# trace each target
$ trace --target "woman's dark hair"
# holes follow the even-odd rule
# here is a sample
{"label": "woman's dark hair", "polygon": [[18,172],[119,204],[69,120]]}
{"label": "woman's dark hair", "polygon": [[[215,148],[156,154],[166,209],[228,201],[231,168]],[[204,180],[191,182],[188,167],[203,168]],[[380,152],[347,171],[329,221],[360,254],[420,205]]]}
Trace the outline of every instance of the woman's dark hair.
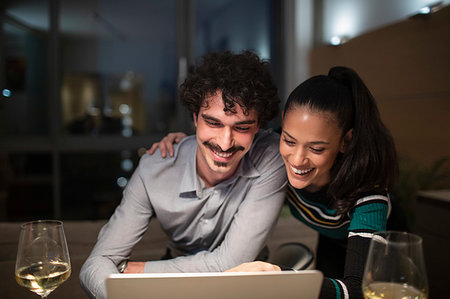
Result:
{"label": "woman's dark hair", "polygon": [[245,51],[240,54],[234,54],[229,51],[221,53],[209,53],[202,57],[201,63],[197,66],[192,68],[184,83],[180,87],[180,97],[182,102],[192,114],[198,114],[201,107],[207,107],[208,103],[205,99],[218,91],[222,91],[222,96],[224,105],[226,111],[236,112],[236,103],[242,108],[245,114],[248,114],[250,110],[255,109],[257,113],[259,125],[263,126],[277,115],[280,101],[277,93],[277,89],[268,68],[268,62],[262,60],[255,54],[249,51]]}
{"label": "woman's dark hair", "polygon": [[390,133],[381,120],[376,103],[372,95],[362,80],[355,71],[346,67],[332,67],[327,76],[321,75],[310,78],[298,86],[290,95],[285,105],[284,112],[300,107],[304,107],[314,112],[331,112],[337,121],[338,125],[342,130],[342,137],[352,128],[352,137],[346,147],[345,153],[339,153],[332,167],[330,174],[330,180],[327,190],[328,196],[333,199],[333,204],[339,214],[348,212],[353,206],[356,200],[366,193],[374,190],[383,193],[392,188],[398,172],[397,155],[393,139]]}

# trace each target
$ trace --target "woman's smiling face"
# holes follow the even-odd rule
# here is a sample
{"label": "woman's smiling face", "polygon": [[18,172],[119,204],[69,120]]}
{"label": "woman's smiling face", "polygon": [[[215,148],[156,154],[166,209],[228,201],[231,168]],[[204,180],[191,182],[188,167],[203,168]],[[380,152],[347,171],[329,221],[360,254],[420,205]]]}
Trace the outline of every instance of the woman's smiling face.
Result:
{"label": "woman's smiling face", "polygon": [[[337,123],[333,114],[328,112],[314,112],[305,107],[295,107],[283,113],[282,130],[280,144],[280,152],[283,158],[286,168],[289,181],[292,186],[298,189],[304,189],[311,192],[317,191],[330,182],[330,171],[339,152],[344,152],[345,148],[344,139],[342,132]],[[346,135],[345,139],[351,138],[351,130]]]}

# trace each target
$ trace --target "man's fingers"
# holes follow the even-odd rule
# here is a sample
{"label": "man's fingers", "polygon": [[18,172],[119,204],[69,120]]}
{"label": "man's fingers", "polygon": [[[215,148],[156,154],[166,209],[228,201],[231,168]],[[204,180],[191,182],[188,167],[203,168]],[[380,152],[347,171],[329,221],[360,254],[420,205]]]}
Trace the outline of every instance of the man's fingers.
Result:
{"label": "man's fingers", "polygon": [[256,262],[254,262],[255,268],[255,270],[262,271],[281,271],[280,267],[276,265],[270,263],[258,261]]}
{"label": "man's fingers", "polygon": [[144,271],[145,266],[145,262],[128,262],[127,266],[124,271],[123,273],[143,273]]}

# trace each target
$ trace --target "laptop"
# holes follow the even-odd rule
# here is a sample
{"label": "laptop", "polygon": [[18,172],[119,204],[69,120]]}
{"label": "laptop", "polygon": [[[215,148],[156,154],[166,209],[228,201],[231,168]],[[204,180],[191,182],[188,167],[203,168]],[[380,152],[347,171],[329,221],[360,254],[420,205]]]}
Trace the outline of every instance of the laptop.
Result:
{"label": "laptop", "polygon": [[178,273],[112,274],[106,281],[107,299],[121,299],[125,298],[138,299],[143,298],[160,299],[164,298],[177,299],[227,299],[232,298],[255,299],[271,299],[275,298],[292,299],[317,299],[321,288],[323,274],[317,270],[304,270],[300,271],[256,272],[224,272],[194,273]]}

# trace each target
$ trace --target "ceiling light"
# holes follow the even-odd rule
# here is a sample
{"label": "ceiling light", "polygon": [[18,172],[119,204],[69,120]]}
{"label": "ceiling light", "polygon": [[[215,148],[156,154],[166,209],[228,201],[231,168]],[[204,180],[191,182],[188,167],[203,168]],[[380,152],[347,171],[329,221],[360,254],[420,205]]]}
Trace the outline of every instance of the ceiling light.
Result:
{"label": "ceiling light", "polygon": [[428,6],[421,8],[419,11],[420,14],[429,14],[431,12],[431,8]]}
{"label": "ceiling light", "polygon": [[333,36],[332,38],[331,36],[330,43],[335,46],[336,46],[340,44],[341,42],[341,38],[338,36]]}
{"label": "ceiling light", "polygon": [[336,35],[330,38],[330,44],[334,46],[337,46],[342,44],[348,41],[349,39],[349,38],[345,36],[340,36]]}
{"label": "ceiling light", "polygon": [[443,3],[441,2],[436,2],[436,3],[428,5],[423,7],[414,15],[411,17],[422,16],[426,16],[437,11],[443,7]]}

